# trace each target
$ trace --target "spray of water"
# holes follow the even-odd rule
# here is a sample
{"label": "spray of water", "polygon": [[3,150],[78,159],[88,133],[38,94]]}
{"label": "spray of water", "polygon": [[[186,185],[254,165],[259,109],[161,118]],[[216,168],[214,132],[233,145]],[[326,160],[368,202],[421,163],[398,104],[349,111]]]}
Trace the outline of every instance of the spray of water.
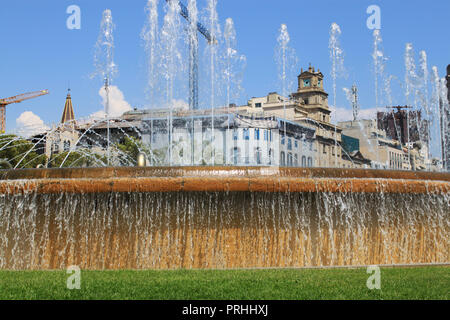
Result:
{"label": "spray of water", "polygon": [[[340,26],[336,23],[332,23],[330,30],[329,44],[330,56],[332,67],[331,72],[331,76],[333,83],[333,104],[337,111],[336,100],[336,96],[337,86],[336,82],[338,77],[345,76],[344,57],[344,52],[341,46],[340,41],[340,37],[342,33]],[[335,147],[337,151],[337,130],[335,126]],[[336,152],[335,161],[335,165],[337,168],[337,162],[338,152]]]}
{"label": "spray of water", "polygon": [[443,162],[443,166],[444,170],[448,170],[448,165],[450,151],[449,148],[449,142],[450,134],[449,125],[450,107],[448,98],[449,96],[448,89],[446,84],[447,80],[445,78],[441,78],[440,93],[440,108],[441,130],[442,158]]}
{"label": "spray of water", "polygon": [[[115,27],[113,23],[112,14],[110,9],[106,9],[103,13],[98,39],[95,45],[94,64],[95,68],[95,72],[90,76],[93,77],[98,76],[102,78],[102,80],[110,84],[117,73],[117,66],[114,62],[114,40],[113,31]],[[107,103],[105,106],[105,111],[106,115],[109,115],[109,107]]]}
{"label": "spray of water", "polygon": [[157,62],[159,50],[158,48],[159,44],[158,15],[158,0],[148,0],[146,8],[147,17],[145,25],[141,33],[141,37],[144,42],[144,46],[147,53],[148,79],[147,87],[150,103],[154,104],[156,89],[158,78]]}
{"label": "spray of water", "polygon": [[224,34],[225,46],[225,55],[224,59],[225,63],[224,74],[226,86],[226,104],[228,108],[233,99],[238,99],[243,90],[242,83],[243,78],[243,74],[246,63],[246,58],[244,55],[240,55],[237,50],[236,32],[234,27],[234,23],[232,19],[228,18],[225,24]]}
{"label": "spray of water", "polygon": [[432,82],[432,91],[431,106],[433,115],[431,122],[430,150],[432,157],[440,157],[441,155],[442,146],[440,137],[441,133],[441,117],[436,115],[440,115],[441,103],[441,80],[439,76],[438,68],[434,65],[432,68],[431,80]]}
{"label": "spray of water", "polygon": [[[220,27],[218,14],[217,9],[218,0],[208,0],[207,5],[207,18],[209,30],[212,39],[216,41],[211,42],[208,48],[209,59],[210,69],[210,93],[211,115],[211,138],[210,142],[212,147],[214,145],[215,135],[215,125],[214,120],[216,104],[216,97],[219,95],[220,85],[218,85],[218,60],[219,56],[218,51],[218,42],[221,36],[221,31]],[[215,151],[213,147],[211,150],[211,159],[210,163],[213,164],[215,163]]]}
{"label": "spray of water", "polygon": [[372,56],[374,69],[375,81],[375,107],[378,108],[380,104],[380,96],[379,83],[385,79],[385,68],[387,59],[385,56],[382,46],[382,39],[380,30],[374,30],[373,35],[373,51]]}
{"label": "spray of water", "polygon": [[[278,87],[281,89],[281,94],[283,97],[283,118],[287,119],[286,110],[287,97],[289,93],[293,91],[293,81],[290,79],[295,79],[295,75],[293,73],[297,68],[298,60],[294,49],[289,46],[290,40],[291,40],[288,31],[287,25],[282,24],[279,31],[279,35],[277,39],[277,46],[275,52],[275,58],[278,68],[278,76],[280,83]],[[286,136],[286,122],[284,122],[284,136]],[[285,149],[287,144],[285,143]]]}
{"label": "spray of water", "polygon": [[[105,91],[106,91],[105,114],[108,119],[110,114],[109,91],[109,87],[114,77],[117,73],[117,66],[114,62],[114,40],[113,31],[115,27],[113,22],[111,10],[106,9],[103,13],[98,39],[95,46],[94,64],[96,70],[93,76],[101,76],[104,81]],[[107,151],[108,165],[110,161],[110,134],[109,121],[107,121]]]}
{"label": "spray of water", "polygon": [[416,70],[416,66],[415,62],[413,45],[411,43],[407,43],[405,49],[405,93],[406,103],[409,104],[411,95],[415,92],[415,86],[417,77]]}
{"label": "spray of water", "polygon": [[182,31],[180,23],[180,8],[177,1],[169,1],[166,5],[166,12],[163,26],[161,30],[161,67],[162,73],[165,83],[165,91],[166,103],[169,109],[168,126],[168,135],[169,139],[167,156],[168,154],[168,164],[172,164],[173,129],[172,121],[173,117],[174,84],[177,77],[180,73],[184,64],[180,51],[180,35]]}
{"label": "spray of water", "polygon": [[332,65],[331,72],[331,76],[333,83],[333,103],[336,108],[336,91],[337,83],[336,85],[337,78],[341,76],[345,76],[344,57],[344,52],[341,46],[340,41],[340,37],[342,33],[340,26],[336,23],[332,23],[330,30],[329,46],[331,63]]}
{"label": "spray of water", "polygon": [[441,128],[442,142],[442,146],[443,166],[444,170],[448,170],[449,166],[450,146],[449,142],[450,140],[450,132],[449,128],[450,122],[450,109],[449,94],[447,85],[447,81],[444,77],[441,80],[441,88],[440,92],[441,102],[442,103],[441,108]]}
{"label": "spray of water", "polygon": [[[429,129],[428,122],[430,118],[429,101],[429,93],[428,89],[429,85],[429,73],[428,68],[427,55],[425,51],[420,51],[419,56],[419,64],[418,68],[416,85],[415,94],[415,108],[417,113],[415,119],[415,124],[416,124],[420,141],[421,141],[428,145]],[[419,112],[421,116],[419,120]],[[428,152],[428,158],[430,155],[428,150]]]}
{"label": "spray of water", "polygon": [[188,36],[187,38],[189,49],[189,105],[192,110],[198,108],[198,72],[199,68],[198,63],[198,49],[199,45],[198,38],[198,31],[197,27],[198,21],[198,17],[197,0],[189,0],[188,5],[189,21],[188,32]]}

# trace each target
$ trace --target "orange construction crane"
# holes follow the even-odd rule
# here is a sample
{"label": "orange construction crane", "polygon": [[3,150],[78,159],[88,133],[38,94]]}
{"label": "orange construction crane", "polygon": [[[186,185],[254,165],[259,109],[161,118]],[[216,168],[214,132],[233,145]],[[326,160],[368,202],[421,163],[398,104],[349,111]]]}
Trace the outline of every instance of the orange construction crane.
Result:
{"label": "orange construction crane", "polygon": [[35,98],[41,96],[49,94],[49,90],[40,90],[42,91],[38,91],[21,94],[12,97],[1,99],[0,100],[0,133],[4,133],[6,129],[6,106],[10,104],[19,103],[23,101]]}

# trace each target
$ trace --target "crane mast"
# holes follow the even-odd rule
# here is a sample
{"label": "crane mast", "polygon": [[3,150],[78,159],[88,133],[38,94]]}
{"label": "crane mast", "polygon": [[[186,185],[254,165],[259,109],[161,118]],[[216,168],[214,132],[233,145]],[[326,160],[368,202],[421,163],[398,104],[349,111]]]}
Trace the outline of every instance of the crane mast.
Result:
{"label": "crane mast", "polygon": [[50,92],[47,90],[42,90],[38,91],[20,94],[12,97],[1,99],[0,100],[0,133],[4,133],[6,129],[6,106],[12,104],[39,97],[45,95],[46,95]]}
{"label": "crane mast", "polygon": [[358,89],[355,83],[352,87],[352,103],[353,115],[354,121],[356,121],[360,111],[358,99]]}
{"label": "crane mast", "polygon": [[[189,39],[189,94],[189,106],[192,111],[198,109],[198,40],[196,32],[191,32]],[[208,42],[208,44],[217,44],[217,40],[212,37],[208,29],[199,22],[197,22],[196,27],[197,31],[204,36],[204,37]],[[178,3],[180,10],[180,15],[184,18],[189,22],[191,22],[188,8],[179,0]],[[165,0],[169,3],[176,0]]]}

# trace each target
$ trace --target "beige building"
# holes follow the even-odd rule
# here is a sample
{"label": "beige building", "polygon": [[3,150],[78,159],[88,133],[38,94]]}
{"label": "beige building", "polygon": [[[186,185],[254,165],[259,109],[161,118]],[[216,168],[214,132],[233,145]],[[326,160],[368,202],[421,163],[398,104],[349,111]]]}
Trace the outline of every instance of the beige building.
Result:
{"label": "beige building", "polygon": [[338,124],[342,129],[343,134],[358,139],[360,144],[360,153],[366,158],[371,159],[373,168],[400,170],[409,170],[411,166],[410,165],[408,151],[402,147],[399,141],[388,139],[384,130],[377,128],[377,122],[374,118],[369,120],[363,120],[339,122]]}
{"label": "beige building", "polygon": [[71,98],[70,91],[67,95],[62,117],[61,122],[57,125],[53,126],[47,134],[45,144],[45,154],[48,159],[52,158],[56,155],[68,151],[75,146],[79,138],[79,132],[76,127],[74,111]]}
{"label": "beige building", "polygon": [[307,71],[301,70],[301,74],[298,77],[298,89],[288,97],[284,97],[276,93],[270,93],[265,97],[253,98],[249,100],[247,106],[239,107],[240,110],[244,110],[249,113],[256,112],[262,112],[273,115],[292,121],[297,122],[316,129],[316,139],[314,143],[314,150],[316,154],[314,166],[319,167],[343,167],[348,162],[342,158],[341,135],[343,129],[331,123],[331,111],[328,105],[328,94],[324,91],[323,75],[320,71],[310,66]]}

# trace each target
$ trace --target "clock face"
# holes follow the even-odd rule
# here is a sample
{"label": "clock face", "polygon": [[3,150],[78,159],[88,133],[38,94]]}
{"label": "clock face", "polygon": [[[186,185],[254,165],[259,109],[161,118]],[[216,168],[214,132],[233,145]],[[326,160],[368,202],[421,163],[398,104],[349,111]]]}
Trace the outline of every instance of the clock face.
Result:
{"label": "clock face", "polygon": [[309,79],[305,79],[303,80],[304,86],[305,87],[310,87],[311,83],[311,80]]}
{"label": "clock face", "polygon": [[319,88],[321,85],[321,80],[319,78],[318,83]]}

